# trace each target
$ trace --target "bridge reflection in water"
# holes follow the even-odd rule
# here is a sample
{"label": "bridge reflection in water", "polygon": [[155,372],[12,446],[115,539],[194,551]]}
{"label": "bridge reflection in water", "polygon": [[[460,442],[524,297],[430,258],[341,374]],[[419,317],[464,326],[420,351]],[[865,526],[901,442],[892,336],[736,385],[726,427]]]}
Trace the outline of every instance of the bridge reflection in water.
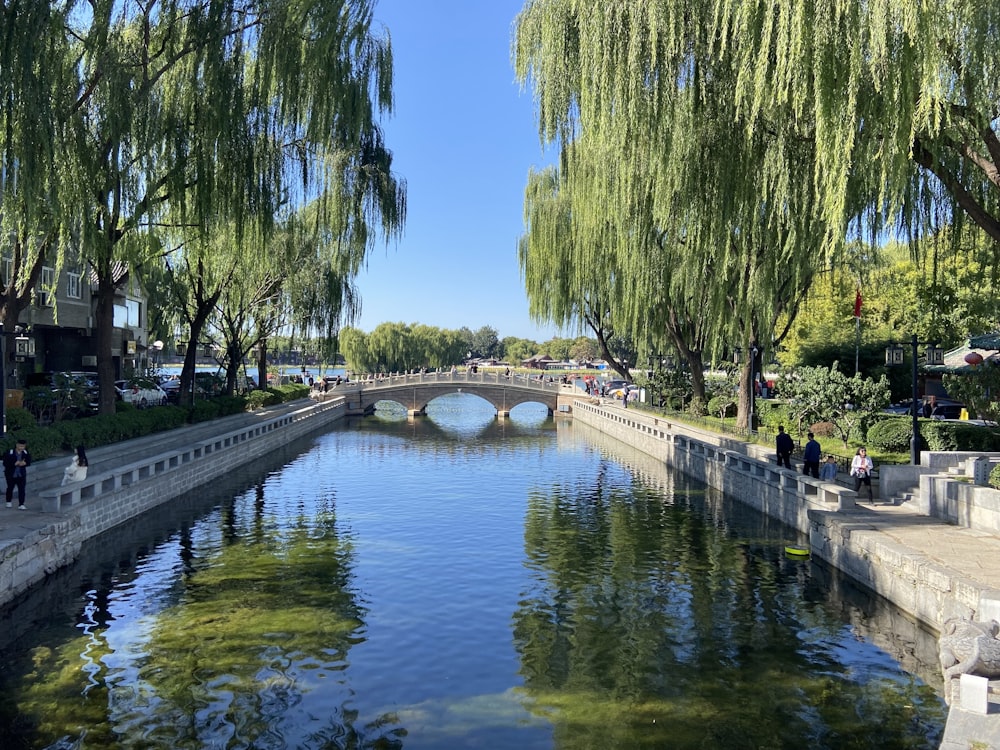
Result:
{"label": "bridge reflection in water", "polygon": [[499,418],[509,417],[511,408],[524,403],[540,403],[546,406],[550,415],[557,411],[570,413],[572,401],[582,395],[581,389],[575,385],[562,383],[547,376],[535,377],[514,373],[509,375],[496,371],[475,372],[436,372],[390,375],[376,379],[348,381],[332,387],[326,391],[314,391],[313,398],[322,401],[338,398],[346,399],[348,415],[363,415],[372,413],[378,401],[393,401],[404,407],[409,416],[425,416],[428,403],[441,396],[456,393],[467,393],[481,397],[493,406]]}

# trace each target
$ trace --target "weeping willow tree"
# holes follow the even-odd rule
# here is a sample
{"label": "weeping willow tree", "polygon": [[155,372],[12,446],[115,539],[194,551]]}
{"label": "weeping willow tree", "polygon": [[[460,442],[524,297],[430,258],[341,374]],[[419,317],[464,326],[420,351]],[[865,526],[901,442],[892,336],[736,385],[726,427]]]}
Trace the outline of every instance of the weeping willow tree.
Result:
{"label": "weeping willow tree", "polygon": [[[680,43],[671,35],[680,33],[649,5],[624,4],[533,2],[519,15],[515,41],[515,65],[522,81],[533,80],[539,107],[542,138],[564,143],[562,169],[573,188],[572,224],[577,262],[584,263],[599,237],[610,257],[592,270],[592,282],[613,294],[618,322],[638,342],[669,338],[697,372],[701,372],[701,352],[741,349],[747,353],[743,369],[740,423],[749,424],[751,373],[759,372],[762,350],[780,337],[774,323],[796,305],[810,285],[816,270],[838,246],[822,218],[813,211],[814,189],[810,168],[814,137],[810,127],[787,119],[781,110],[756,112],[753,123],[723,94],[738,77],[729,60],[698,49],[697,24],[687,30],[695,36]],[[554,243],[565,243],[568,233],[554,223],[546,230]],[[608,269],[614,269],[616,279],[608,283]]]}
{"label": "weeping willow tree", "polygon": [[39,3],[0,4],[0,250],[3,260],[0,288],[0,318],[5,329],[11,330],[31,302],[44,265],[60,265],[70,247],[69,229],[57,207],[61,174],[57,143],[63,87],[71,76],[68,41],[58,33],[65,25],[67,8],[61,4]]}
{"label": "weeping willow tree", "polygon": [[530,174],[525,201],[525,233],[519,241],[519,261],[529,300],[529,312],[535,319],[550,321],[564,327],[587,325],[594,333],[603,356],[622,377],[629,379],[627,364],[615,358],[609,347],[609,341],[615,334],[615,302],[627,293],[627,286],[621,273],[616,272],[614,255],[607,246],[614,237],[609,230],[602,239],[597,233],[586,237],[576,230],[573,188],[558,169],[549,168]]}
{"label": "weeping willow tree", "polygon": [[[519,79],[534,83],[542,140],[569,143],[582,135],[616,150],[594,222],[605,216],[630,217],[649,190],[654,225],[684,238],[670,284],[709,283],[712,292],[705,306],[714,324],[709,346],[720,347],[727,341],[760,352],[783,334],[773,326],[794,321],[795,309],[820,264],[837,263],[848,237],[904,230],[919,239],[937,224],[972,222],[997,240],[1000,150],[997,137],[1000,7],[966,0],[929,4],[906,0],[860,3],[844,0],[753,2],[746,0],[663,1],[611,4],[588,0],[532,0],[517,18],[513,54]],[[643,253],[632,250],[634,298],[663,280]],[[748,377],[760,363],[745,362],[741,420],[745,419]]]}
{"label": "weeping willow tree", "polygon": [[[59,62],[47,70],[26,55],[18,55],[7,72],[31,91],[15,90],[13,112],[53,93],[50,111],[33,111],[34,120],[52,124],[41,132],[41,145],[30,139],[12,139],[9,160],[30,162],[51,152],[53,168],[25,171],[24,195],[39,195],[49,178],[54,226],[68,225],[96,278],[96,328],[102,411],[113,410],[113,303],[124,265],[140,263],[159,253],[158,235],[165,231],[209,232],[220,216],[233,227],[235,242],[271,236],[285,215],[308,201],[316,202],[318,216],[338,233],[351,221],[362,226],[366,250],[380,232],[389,237],[401,227],[405,208],[404,189],[391,175],[391,159],[376,118],[391,110],[392,57],[388,39],[372,31],[371,1],[154,0],[144,3],[101,1],[89,3],[69,2],[52,23],[31,29],[49,35],[38,44],[52,46]],[[23,29],[34,20],[34,3],[4,5],[5,20]]]}

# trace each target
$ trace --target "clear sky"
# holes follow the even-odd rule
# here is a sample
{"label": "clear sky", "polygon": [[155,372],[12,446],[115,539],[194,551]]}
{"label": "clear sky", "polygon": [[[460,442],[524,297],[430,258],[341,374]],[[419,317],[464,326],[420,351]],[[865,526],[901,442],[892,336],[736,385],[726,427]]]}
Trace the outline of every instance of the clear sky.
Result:
{"label": "clear sky", "polygon": [[523,198],[529,169],[549,163],[540,143],[532,93],[519,89],[510,60],[511,25],[524,0],[377,0],[374,19],[388,28],[394,52],[395,113],[383,123],[396,174],[407,181],[408,211],[404,235],[398,243],[377,245],[358,281],[363,310],[356,326],[369,332],[382,322],[421,323],[445,329],[494,327],[501,338],[514,336],[542,342],[561,333],[552,326],[539,326],[531,321],[517,258],[517,241],[523,230]]}

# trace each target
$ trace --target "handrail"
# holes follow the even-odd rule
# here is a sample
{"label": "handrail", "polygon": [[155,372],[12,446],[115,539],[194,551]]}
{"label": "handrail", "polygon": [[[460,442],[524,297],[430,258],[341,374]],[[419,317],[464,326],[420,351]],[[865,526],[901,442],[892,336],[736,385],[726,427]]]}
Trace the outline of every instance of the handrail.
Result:
{"label": "handrail", "polygon": [[39,491],[43,512],[57,512],[86,500],[119,490],[141,481],[159,476],[167,472],[215,454],[219,451],[233,448],[275,430],[301,421],[317,414],[323,414],[328,411],[347,408],[343,398],[311,405],[187,445],[182,448],[171,449],[106,471],[93,474],[81,481],[50,489]]}

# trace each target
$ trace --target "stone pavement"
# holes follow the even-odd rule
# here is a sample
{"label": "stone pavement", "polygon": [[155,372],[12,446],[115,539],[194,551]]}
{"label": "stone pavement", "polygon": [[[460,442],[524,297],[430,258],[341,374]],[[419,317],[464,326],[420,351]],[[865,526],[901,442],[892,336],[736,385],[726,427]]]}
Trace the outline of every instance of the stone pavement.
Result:
{"label": "stone pavement", "polygon": [[982,584],[984,588],[1000,591],[1000,536],[986,532],[957,526],[917,513],[909,508],[907,503],[896,505],[877,500],[874,504],[859,503],[855,513],[859,519],[871,524],[873,528],[903,547],[909,548],[942,566],[952,569],[963,577]]}

